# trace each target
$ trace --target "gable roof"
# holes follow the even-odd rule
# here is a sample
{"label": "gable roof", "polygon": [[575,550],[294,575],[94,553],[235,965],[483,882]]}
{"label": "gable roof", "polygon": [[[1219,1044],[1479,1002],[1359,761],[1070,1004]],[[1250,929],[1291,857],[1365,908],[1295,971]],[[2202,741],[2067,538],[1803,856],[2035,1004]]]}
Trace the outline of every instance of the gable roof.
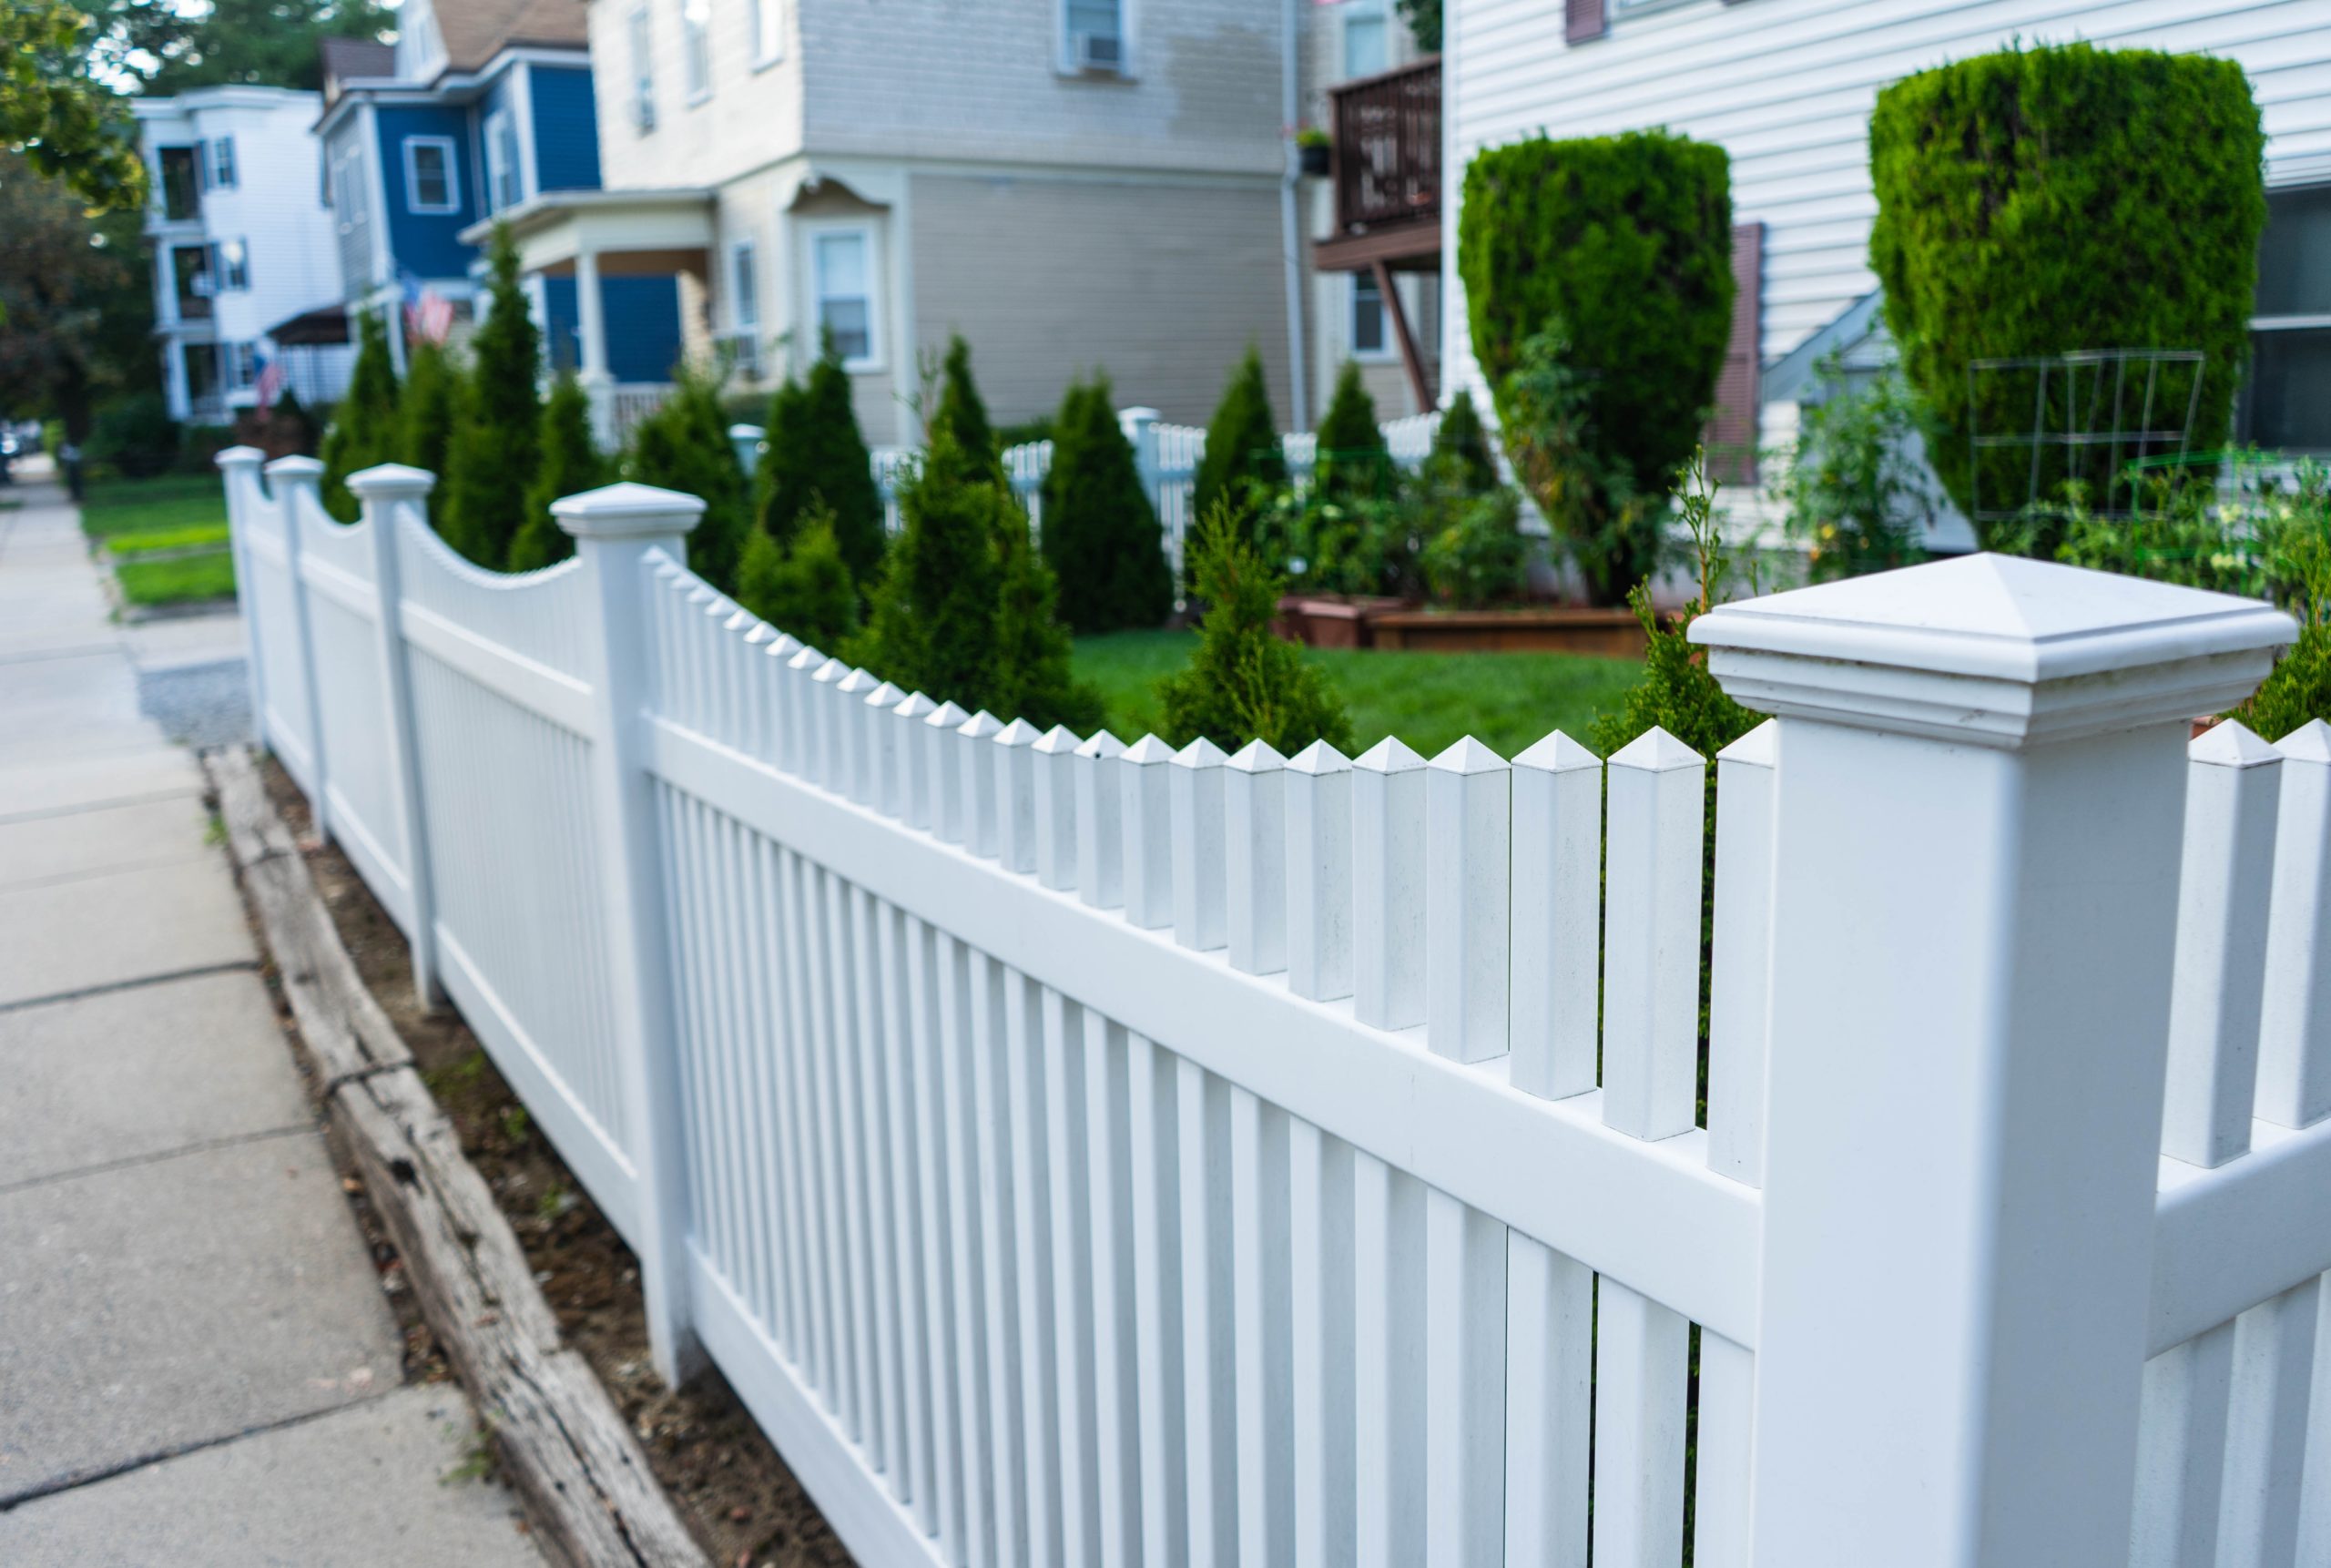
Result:
{"label": "gable roof", "polygon": [[463,72],[480,69],[505,48],[523,45],[580,47],[587,46],[587,14],[584,0],[437,0],[433,9],[446,53],[446,69]]}
{"label": "gable roof", "polygon": [[353,79],[393,76],[395,69],[395,45],[369,39],[344,37],[325,37],[319,42],[324,92],[327,103],[338,96],[341,83]]}

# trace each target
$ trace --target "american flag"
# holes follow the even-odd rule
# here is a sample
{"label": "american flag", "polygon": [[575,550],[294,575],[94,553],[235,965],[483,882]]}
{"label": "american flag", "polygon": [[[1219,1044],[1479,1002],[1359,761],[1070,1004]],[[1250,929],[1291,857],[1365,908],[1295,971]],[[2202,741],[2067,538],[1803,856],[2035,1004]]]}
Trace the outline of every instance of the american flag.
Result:
{"label": "american flag", "polygon": [[417,278],[409,272],[402,274],[405,299],[404,311],[408,336],[414,340],[443,345],[448,336],[453,319],[453,304],[433,288],[422,285]]}
{"label": "american flag", "polygon": [[270,409],[282,392],[286,377],[285,367],[280,355],[261,359],[254,386],[259,408],[262,411]]}

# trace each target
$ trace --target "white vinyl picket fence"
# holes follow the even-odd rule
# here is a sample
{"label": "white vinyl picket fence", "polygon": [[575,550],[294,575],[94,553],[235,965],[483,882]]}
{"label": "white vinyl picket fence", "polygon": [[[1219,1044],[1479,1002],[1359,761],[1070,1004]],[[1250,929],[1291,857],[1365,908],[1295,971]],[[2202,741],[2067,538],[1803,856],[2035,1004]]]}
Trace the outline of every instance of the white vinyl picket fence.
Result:
{"label": "white vinyl picket fence", "polygon": [[2229,725],[2187,746],[2187,719],[2255,687],[2291,624],[2250,602],[1986,555],[1722,607],[1694,626],[1733,694],[1777,716],[1719,757],[1705,1112],[1698,1073],[1705,760],[1656,730],[1604,762],[1559,733],[1510,760],[1469,739],[1430,760],[1389,740],[1356,758],[1052,732],[890,686],[754,619],[684,569],[696,499],[624,484],[558,503],[577,558],[521,577],[457,562],[424,524],[428,474],[389,466],[354,477],[364,521],[342,527],[316,505],[317,463],[222,454],[263,735],[412,942],[419,983],[443,989],[638,1256],[659,1368],[717,1361],[861,1563],[880,1567],[1376,1565],[1810,1568],[2331,1563],[2331,742],[2319,722],[2275,748]]}

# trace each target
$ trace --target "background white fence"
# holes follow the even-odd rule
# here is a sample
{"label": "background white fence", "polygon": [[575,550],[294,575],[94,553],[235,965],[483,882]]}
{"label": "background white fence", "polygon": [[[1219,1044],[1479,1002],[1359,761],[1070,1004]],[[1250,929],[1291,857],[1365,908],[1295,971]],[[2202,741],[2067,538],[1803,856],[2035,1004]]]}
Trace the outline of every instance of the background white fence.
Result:
{"label": "background white fence", "polygon": [[2254,686],[2290,623],[2249,603],[1988,556],[1722,608],[1695,628],[1733,692],[1779,715],[1718,758],[1712,993],[1703,1092],[1700,1028],[1705,760],[1655,730],[1605,762],[1559,734],[1508,761],[1469,739],[1430,761],[1389,740],[1357,759],[1045,732],[892,687],[754,620],[684,569],[694,499],[624,484],[558,504],[578,557],[526,577],[473,571],[426,530],[427,474],[392,467],[356,476],[364,520],[342,528],[315,505],[316,463],[223,454],[264,735],[506,1075],[639,1256],[659,1367],[716,1359],[860,1561],[871,1564],[1542,1564],[1705,1568],[2331,1563],[2331,727],[2272,748],[2229,726],[2186,748],[2184,719]]}

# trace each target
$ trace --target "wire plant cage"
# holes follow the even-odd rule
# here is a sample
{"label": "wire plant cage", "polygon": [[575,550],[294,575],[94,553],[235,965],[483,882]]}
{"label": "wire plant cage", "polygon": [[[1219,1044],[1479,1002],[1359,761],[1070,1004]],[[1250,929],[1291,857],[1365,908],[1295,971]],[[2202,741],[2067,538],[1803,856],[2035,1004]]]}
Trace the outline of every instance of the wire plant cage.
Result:
{"label": "wire plant cage", "polygon": [[[2125,517],[2140,504],[2131,467],[2185,458],[2200,402],[2206,355],[2194,350],[2129,349],[2080,351],[2048,356],[1974,360],[1968,364],[1972,522],[2010,522],[2040,500],[2058,498],[2071,484],[2079,485],[2098,514]],[[1985,428],[2012,421],[2016,429]]]}

